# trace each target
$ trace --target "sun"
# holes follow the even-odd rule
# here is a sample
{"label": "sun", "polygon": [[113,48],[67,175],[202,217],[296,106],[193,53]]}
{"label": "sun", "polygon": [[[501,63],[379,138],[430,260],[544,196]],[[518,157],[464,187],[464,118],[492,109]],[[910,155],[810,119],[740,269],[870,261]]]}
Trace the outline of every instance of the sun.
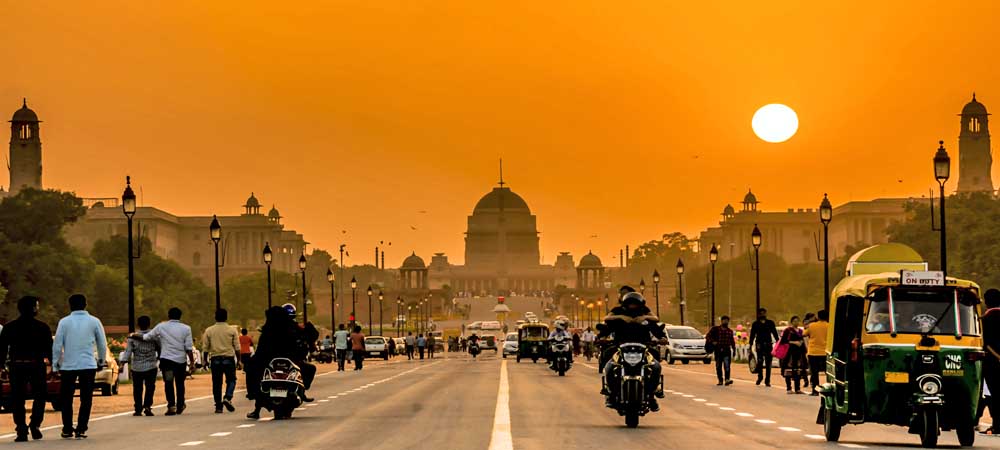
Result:
{"label": "sun", "polygon": [[796,134],[798,127],[798,117],[794,110],[787,106],[782,104],[768,104],[759,108],[753,116],[751,125],[754,132],[759,138],[767,142],[774,143],[778,143],[786,141]]}

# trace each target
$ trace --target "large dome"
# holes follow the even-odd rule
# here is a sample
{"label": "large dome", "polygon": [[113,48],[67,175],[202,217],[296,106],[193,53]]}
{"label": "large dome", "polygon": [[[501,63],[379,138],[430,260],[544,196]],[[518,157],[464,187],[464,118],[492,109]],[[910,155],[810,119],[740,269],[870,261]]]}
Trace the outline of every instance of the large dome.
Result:
{"label": "large dome", "polygon": [[502,202],[504,211],[515,210],[520,210],[531,213],[526,202],[520,196],[513,192],[508,188],[502,188],[498,187],[489,192],[478,201],[474,209],[473,214],[486,211],[499,210]]}
{"label": "large dome", "polygon": [[578,267],[581,268],[599,268],[603,267],[602,262],[599,257],[595,255],[591,252],[587,253],[589,254],[583,256],[580,261]]}
{"label": "large dome", "polygon": [[413,252],[411,255],[404,259],[403,263],[401,268],[406,269],[422,269],[426,268],[424,260]]}
{"label": "large dome", "polygon": [[975,94],[973,94],[972,100],[964,106],[962,111],[962,115],[988,115],[987,111],[984,105],[976,100]]}
{"label": "large dome", "polygon": [[26,100],[25,100],[22,107],[15,112],[12,118],[11,122],[39,122],[37,114],[26,106]]}

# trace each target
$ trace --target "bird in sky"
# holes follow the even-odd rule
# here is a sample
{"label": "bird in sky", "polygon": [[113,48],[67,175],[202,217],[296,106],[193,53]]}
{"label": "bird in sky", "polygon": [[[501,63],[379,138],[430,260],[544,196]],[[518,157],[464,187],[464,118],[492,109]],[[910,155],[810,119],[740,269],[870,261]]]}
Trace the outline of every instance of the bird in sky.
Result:
{"label": "bird in sky", "polygon": [[411,225],[411,227],[410,225],[411,230],[417,230],[417,228],[416,227]]}

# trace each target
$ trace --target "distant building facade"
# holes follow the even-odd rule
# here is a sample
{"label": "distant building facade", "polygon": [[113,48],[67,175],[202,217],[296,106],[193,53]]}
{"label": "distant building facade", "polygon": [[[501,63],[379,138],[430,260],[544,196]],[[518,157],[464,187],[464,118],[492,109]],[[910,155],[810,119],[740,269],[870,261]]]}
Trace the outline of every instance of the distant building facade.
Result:
{"label": "distant building facade", "polygon": [[974,93],[971,101],[964,106],[960,115],[961,128],[959,138],[959,172],[957,193],[973,192],[994,192],[991,175],[992,163],[992,156],[988,123],[988,113],[985,106],[976,100]]}
{"label": "distant building facade", "polygon": [[[10,120],[11,128],[11,135],[9,143],[9,169],[10,181],[9,190],[12,195],[24,188],[42,189],[42,161],[39,119],[36,113],[28,107],[24,98],[22,107],[15,112]],[[0,196],[7,194],[0,189]]]}

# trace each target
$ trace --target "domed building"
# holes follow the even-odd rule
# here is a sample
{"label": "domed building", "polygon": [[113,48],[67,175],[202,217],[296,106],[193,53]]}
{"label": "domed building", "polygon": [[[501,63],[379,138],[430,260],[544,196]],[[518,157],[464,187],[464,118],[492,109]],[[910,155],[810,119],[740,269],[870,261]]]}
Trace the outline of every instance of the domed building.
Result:
{"label": "domed building", "polygon": [[9,143],[9,169],[10,179],[9,193],[13,195],[23,188],[42,189],[42,164],[41,143],[39,133],[39,127],[40,121],[36,113],[28,107],[24,98],[21,108],[15,111],[10,121],[11,127],[11,135]]}

